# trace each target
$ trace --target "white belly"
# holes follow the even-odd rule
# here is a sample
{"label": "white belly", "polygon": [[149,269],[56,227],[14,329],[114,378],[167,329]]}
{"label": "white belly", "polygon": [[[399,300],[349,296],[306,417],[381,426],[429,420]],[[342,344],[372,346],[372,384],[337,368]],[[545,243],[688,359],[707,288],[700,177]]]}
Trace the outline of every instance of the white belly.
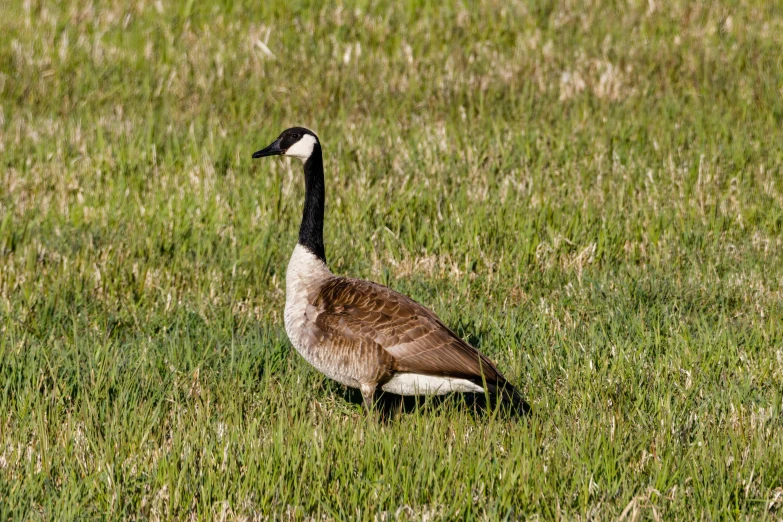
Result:
{"label": "white belly", "polygon": [[432,376],[412,373],[397,373],[389,381],[382,386],[382,390],[388,392],[403,395],[440,395],[452,392],[463,392],[484,393],[483,388],[468,380],[457,378]]}

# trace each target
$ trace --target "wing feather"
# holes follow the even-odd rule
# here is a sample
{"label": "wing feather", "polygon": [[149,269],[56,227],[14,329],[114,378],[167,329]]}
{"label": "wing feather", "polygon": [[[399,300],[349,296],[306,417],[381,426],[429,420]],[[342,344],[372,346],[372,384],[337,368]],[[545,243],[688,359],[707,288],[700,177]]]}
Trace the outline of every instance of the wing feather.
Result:
{"label": "wing feather", "polygon": [[489,359],[454,333],[431,311],[409,298],[384,286],[366,281],[348,278],[336,277],[329,281],[322,287],[313,304],[315,309],[315,326],[328,335],[371,341],[383,348],[394,360],[395,370],[433,375],[466,378],[480,383],[484,380],[493,385],[504,385],[506,380]]}

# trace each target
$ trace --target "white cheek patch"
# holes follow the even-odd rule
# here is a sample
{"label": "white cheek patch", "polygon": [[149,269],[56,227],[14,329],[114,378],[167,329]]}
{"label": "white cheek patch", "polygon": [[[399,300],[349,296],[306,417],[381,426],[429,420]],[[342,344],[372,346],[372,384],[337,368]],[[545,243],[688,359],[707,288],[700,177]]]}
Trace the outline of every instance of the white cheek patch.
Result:
{"label": "white cheek patch", "polygon": [[284,155],[290,157],[296,157],[304,161],[308,159],[312,153],[316,142],[316,138],[306,133],[300,140],[286,150]]}

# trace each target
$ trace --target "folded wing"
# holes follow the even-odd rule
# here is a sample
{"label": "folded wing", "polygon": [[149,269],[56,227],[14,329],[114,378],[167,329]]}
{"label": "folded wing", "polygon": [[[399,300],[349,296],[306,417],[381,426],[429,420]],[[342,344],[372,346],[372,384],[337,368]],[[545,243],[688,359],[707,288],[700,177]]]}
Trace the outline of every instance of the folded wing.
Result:
{"label": "folded wing", "polygon": [[315,327],[324,335],[332,339],[340,338],[371,341],[382,347],[393,359],[393,370],[420,374],[468,379],[480,385],[485,381],[493,389],[506,385],[506,380],[489,359],[459,337],[440,321],[435,314],[407,297],[379,284],[355,279],[337,277],[331,280],[323,286],[314,301],[312,311]]}

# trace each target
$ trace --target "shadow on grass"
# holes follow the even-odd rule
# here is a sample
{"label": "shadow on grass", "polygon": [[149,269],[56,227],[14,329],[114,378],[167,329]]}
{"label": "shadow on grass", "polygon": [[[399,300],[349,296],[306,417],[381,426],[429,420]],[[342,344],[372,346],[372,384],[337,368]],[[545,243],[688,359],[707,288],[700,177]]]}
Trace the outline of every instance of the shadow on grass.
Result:
{"label": "shadow on grass", "polygon": [[[451,393],[442,395],[422,396],[405,396],[382,392],[376,394],[376,407],[384,421],[389,421],[404,415],[428,412],[442,412],[458,410],[463,410],[467,412],[475,419],[481,419],[491,417],[497,409],[498,415],[510,418],[526,418],[532,415],[530,411],[524,412],[507,403],[500,400],[497,396],[478,393]],[[357,389],[344,387],[342,391],[343,398],[348,402],[359,405],[363,402],[361,392]]]}

